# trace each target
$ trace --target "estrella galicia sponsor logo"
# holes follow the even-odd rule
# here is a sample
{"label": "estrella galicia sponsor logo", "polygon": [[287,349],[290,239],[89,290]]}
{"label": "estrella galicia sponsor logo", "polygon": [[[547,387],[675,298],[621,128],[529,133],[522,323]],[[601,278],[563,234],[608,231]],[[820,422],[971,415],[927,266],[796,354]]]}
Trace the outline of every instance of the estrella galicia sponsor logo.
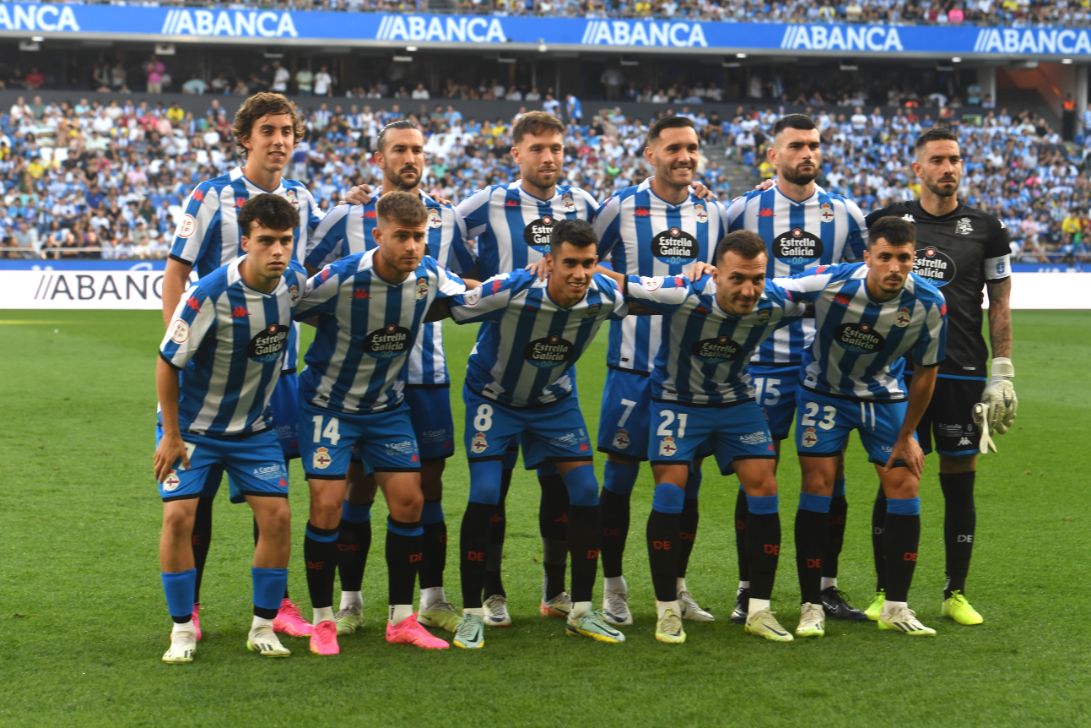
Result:
{"label": "estrella galicia sponsor logo", "polygon": [[534,340],[528,343],[524,349],[524,357],[530,365],[541,368],[551,368],[563,365],[569,362],[575,346],[570,342],[556,335],[552,335],[547,337]]}
{"label": "estrella galicia sponsor logo", "polygon": [[664,262],[673,265],[683,265],[691,262],[698,257],[698,242],[692,235],[678,227],[671,227],[670,229],[659,233],[652,240],[652,252],[655,257]]}
{"label": "estrella galicia sponsor logo", "polygon": [[917,250],[914,264],[913,273],[919,275],[938,287],[942,287],[953,280],[957,272],[955,261],[946,253],[932,246]]}
{"label": "estrella galicia sponsor logo", "polygon": [[285,347],[289,333],[289,327],[282,324],[271,324],[251,339],[248,346],[248,354],[250,358],[258,362],[267,363],[273,362],[279,359]]}
{"label": "estrella galicia sponsor logo", "polygon": [[588,20],[580,44],[587,45],[662,47],[702,48],[709,47],[701,24],[693,22],[656,21],[594,20]]}
{"label": "estrella galicia sponsor logo", "polygon": [[282,465],[276,463],[257,467],[252,470],[252,475],[261,480],[270,481],[275,481],[286,475]]}
{"label": "estrella galicia sponsor logo", "polygon": [[726,335],[714,338],[701,340],[695,343],[692,348],[692,355],[701,360],[709,362],[729,361],[737,358],[740,348],[738,344]]}
{"label": "estrella galicia sponsor logo", "polygon": [[1038,55],[1055,54],[1076,55],[1091,54],[1091,37],[1087,30],[1048,28],[984,28],[979,31],[974,46],[974,53],[1025,54]]}
{"label": "estrella galicia sponsor logo", "polygon": [[789,25],[785,30],[780,47],[790,50],[839,51],[864,51],[879,52],[904,50],[897,27],[881,26],[802,25]]}
{"label": "estrella galicia sponsor logo", "polygon": [[799,227],[795,227],[783,233],[775,239],[773,247],[775,258],[789,264],[796,265],[805,264],[818,259],[824,250],[820,237]]}
{"label": "estrella galicia sponsor logo", "polygon": [[299,37],[291,13],[266,10],[227,10],[175,9],[168,11],[161,29],[161,34],[175,36],[263,37],[268,38],[292,38]]}
{"label": "estrella galicia sponsor logo", "polygon": [[844,348],[851,352],[861,354],[869,354],[879,351],[885,343],[884,337],[875,331],[873,327],[865,323],[846,323],[837,328],[834,339]]}
{"label": "estrella galicia sponsor logo", "polygon": [[529,223],[524,229],[524,239],[527,245],[544,255],[549,252],[551,233],[556,219],[549,215],[545,215]]}
{"label": "estrella galicia sponsor logo", "polygon": [[0,31],[43,31],[48,32],[67,31],[77,32],[81,30],[72,7],[52,4],[2,4],[0,8]]}
{"label": "estrella galicia sponsor logo", "polygon": [[387,442],[383,444],[386,449],[403,454],[410,454],[417,449],[415,442],[408,440],[402,440],[398,441]]}
{"label": "estrella galicia sponsor logo", "polygon": [[364,343],[364,351],[376,359],[391,359],[403,355],[409,348],[410,342],[410,331],[391,322],[384,327],[371,332],[367,336]]}
{"label": "estrella galicia sponsor logo", "polygon": [[406,15],[384,15],[380,23],[375,39],[390,41],[412,41],[454,43],[503,43],[509,41],[499,17],[470,17]]}
{"label": "estrella galicia sponsor logo", "polygon": [[761,431],[757,431],[740,436],[740,442],[749,445],[757,445],[772,441],[768,431],[763,430]]}

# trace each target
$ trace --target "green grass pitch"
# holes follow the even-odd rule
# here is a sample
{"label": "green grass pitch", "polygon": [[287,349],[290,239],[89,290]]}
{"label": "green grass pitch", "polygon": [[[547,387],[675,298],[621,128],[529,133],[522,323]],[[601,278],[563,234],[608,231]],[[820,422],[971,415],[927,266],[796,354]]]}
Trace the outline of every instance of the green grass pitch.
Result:
{"label": "green grass pitch", "polygon": [[[1086,362],[1091,361],[1091,318],[1084,312],[1020,312],[1015,315],[1017,384],[1022,406],[1014,431],[997,439],[1001,451],[983,460],[978,481],[978,539],[968,591],[987,623],[967,629],[939,618],[943,574],[942,507],[934,460],[929,460],[922,490],[925,529],[910,603],[939,638],[916,640],[876,630],[873,624],[830,623],[826,639],[780,645],[749,637],[727,620],[736,579],[731,521],[736,484],[707,470],[702,495],[701,528],[688,579],[691,589],[719,618],[713,625],[687,624],[689,643],[675,648],[654,642],[654,606],[642,537],[651,491],[650,471],[643,474],[634,495],[633,526],[626,563],[637,625],[627,629],[628,643],[615,647],[564,637],[562,624],[537,617],[541,573],[536,514],[539,490],[532,476],[519,470],[510,499],[505,571],[515,628],[489,632],[484,651],[431,653],[386,645],[381,634],[384,617],[383,506],[375,507],[375,536],[365,584],[366,628],[343,641],[340,658],[315,659],[303,640],[285,639],[296,655],[283,661],[261,660],[243,648],[250,615],[250,516],[220,495],[203,597],[204,638],[193,666],[161,665],[169,627],[158,574],[157,545],[161,510],[151,475],[155,413],[153,366],[162,323],[156,312],[46,312],[0,311],[0,383],[3,430],[0,453],[0,725],[584,725],[1023,724],[1088,725],[1091,577],[1087,487],[1091,458]],[[873,589],[868,531],[876,477],[855,442],[848,454],[849,525],[840,583],[862,607]],[[773,604],[785,624],[794,629],[798,614],[792,529],[799,469],[789,456],[780,471],[785,542]],[[447,469],[445,506],[452,539],[447,571],[448,595],[458,598],[457,533],[468,485],[462,445]],[[296,601],[308,604],[300,554],[308,493],[297,463],[292,466],[295,539],[290,584]],[[602,334],[578,367],[588,426],[595,429],[606,347]],[[448,335],[456,415],[461,430],[460,386],[473,332],[451,326]]]}

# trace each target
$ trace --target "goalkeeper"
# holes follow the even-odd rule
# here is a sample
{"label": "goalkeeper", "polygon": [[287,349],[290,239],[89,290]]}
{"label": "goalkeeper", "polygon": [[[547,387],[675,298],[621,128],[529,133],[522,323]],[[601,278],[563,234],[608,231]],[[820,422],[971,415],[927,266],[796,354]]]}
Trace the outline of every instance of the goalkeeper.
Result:
{"label": "goalkeeper", "polygon": [[[869,225],[882,216],[895,215],[914,222],[918,230],[915,272],[938,286],[946,299],[948,315],[947,356],[941,367],[931,405],[917,428],[920,444],[926,453],[935,448],[939,457],[940,484],[945,498],[944,531],[947,581],[944,589],[943,615],[962,625],[980,624],[984,618],[967,602],[965,590],[976,530],[974,495],[977,455],[993,448],[991,434],[1006,432],[1015,419],[1017,403],[1013,382],[1011,314],[1009,304],[1011,286],[1009,233],[1002,222],[992,215],[960,203],[958,194],[963,168],[958,137],[948,129],[931,128],[917,140],[912,168],[921,184],[919,200],[893,204],[868,216]],[[883,602],[882,528],[886,506],[881,490],[872,516],[879,592],[866,613],[875,620]],[[982,291],[987,292],[991,366],[986,366],[989,353],[982,335]]]}

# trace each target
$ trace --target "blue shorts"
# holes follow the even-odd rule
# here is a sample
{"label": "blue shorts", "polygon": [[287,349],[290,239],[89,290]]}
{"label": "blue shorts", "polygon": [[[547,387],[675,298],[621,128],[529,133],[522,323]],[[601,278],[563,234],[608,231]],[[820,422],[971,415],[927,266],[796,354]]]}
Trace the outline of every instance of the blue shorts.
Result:
{"label": "blue shorts", "polygon": [[[831,456],[839,454],[845,449],[849,435],[853,429],[859,430],[861,441],[872,463],[886,465],[907,411],[907,401],[865,401],[824,395],[802,387],[799,391],[796,431],[796,445],[799,456]],[[904,464],[897,460],[894,464]]]}
{"label": "blue shorts", "polygon": [[752,400],[724,406],[689,406],[671,402],[652,401],[648,456],[651,463],[690,463],[697,457],[710,453],[714,454],[723,475],[732,472],[731,463],[737,459],[774,459],[776,455],[774,443],[761,408]]}
{"label": "blue shorts", "polygon": [[575,396],[569,396],[559,402],[535,408],[512,408],[484,398],[468,389],[464,389],[465,409],[464,439],[468,460],[503,459],[509,447],[516,443],[521,443],[525,462],[539,464],[549,460],[590,460],[592,456],[591,442]]}
{"label": "blue shorts", "polygon": [[641,460],[647,459],[648,443],[649,413],[651,401],[651,376],[610,368],[607,373],[600,414],[597,445],[599,451],[621,455]]}
{"label": "blue shorts", "polygon": [[[215,496],[224,471],[228,472],[231,503],[243,503],[246,496],[270,496],[287,497],[289,488],[288,473],[275,431],[270,429],[247,437],[221,438],[182,433],[190,463],[190,468],[173,470],[159,486],[159,494],[163,501]],[[164,435],[161,426],[156,426],[156,446]]]}
{"label": "blue shorts", "polygon": [[297,428],[299,420],[299,375],[295,372],[281,374],[274,389],[270,404],[276,434],[283,452],[285,459],[299,458],[299,442],[297,432]]}
{"label": "blue shorts", "polygon": [[755,399],[765,413],[772,436],[777,440],[787,439],[794,418],[800,379],[800,366],[777,367],[757,366],[751,365],[749,371],[755,392]]}
{"label": "blue shorts", "polygon": [[301,457],[305,473],[308,478],[331,480],[345,479],[353,446],[359,442],[360,455],[377,471],[384,472],[420,471],[420,457],[410,418],[408,406],[404,403],[392,410],[366,414],[350,414],[327,410],[303,401],[299,423]]}
{"label": "blue shorts", "polygon": [[449,387],[406,386],[404,393],[421,458],[423,461],[450,458],[454,452],[454,430]]}

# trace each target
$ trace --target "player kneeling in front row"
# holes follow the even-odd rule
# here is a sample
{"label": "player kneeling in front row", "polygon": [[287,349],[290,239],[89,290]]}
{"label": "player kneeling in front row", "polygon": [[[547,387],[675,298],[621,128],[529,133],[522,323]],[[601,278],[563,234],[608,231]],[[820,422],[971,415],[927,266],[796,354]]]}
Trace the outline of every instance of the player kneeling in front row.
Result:
{"label": "player kneeling in front row", "polygon": [[433,301],[466,291],[462,281],[425,254],[429,213],[417,195],[398,191],[385,193],[377,204],[376,249],[347,256],[327,266],[308,281],[307,295],[296,311],[296,319],[314,321],[317,334],[305,357],[307,367],[301,375],[302,408],[299,429],[302,458],[311,493],[310,517],[306,529],[304,552],[315,627],[311,638],[310,651],[320,655],[338,655],[337,630],[332,604],[338,540],[351,449],[358,443],[363,459],[372,466],[389,508],[386,545],[389,615],[385,640],[430,649],[448,648],[448,643],[432,636],[417,621],[412,608],[414,588],[424,546],[421,521],[423,501],[420,479],[420,455],[403,392],[406,381],[405,363]]}
{"label": "player kneeling in front row", "polygon": [[806,306],[792,302],[781,288],[765,282],[767,255],[762,238],[745,230],[725,235],[716,248],[712,272],[692,282],[680,276],[624,279],[626,300],[634,309],[663,314],[662,335],[651,378],[652,414],[649,425],[649,456],[656,483],[647,529],[648,550],[657,609],[656,640],[674,645],[686,641],[676,589],[677,557],[685,486],[692,468],[699,468],[703,449],[709,444],[723,473],[736,472],[746,494],[749,517],[747,551],[750,583],[746,632],[774,641],[792,641],[792,635],[778,623],[769,606],[780,549],[780,525],[775,466],[775,447],[764,415],[755,401],[747,366],[751,354],[774,329],[804,315]]}
{"label": "player kneeling in front row", "polygon": [[250,199],[239,212],[243,256],[203,277],[182,296],[160,348],[155,378],[161,411],[154,470],[165,507],[160,552],[163,585],[173,623],[170,647],[161,659],[168,663],[192,663],[197,637],[192,615],[196,577],[192,544],[193,526],[199,497],[215,495],[202,490],[212,471],[228,471],[232,502],[248,502],[260,531],[252,566],[254,615],[246,647],[266,657],[290,656],[272,629],[286,584],[290,544],[290,514],[288,500],[288,475],[268,405],[280,374],[294,307],[307,280],[304,271],[292,264],[293,231],[299,224],[299,215],[287,200],[267,193]]}
{"label": "player kneeling in front row", "polygon": [[570,554],[572,607],[566,619],[566,632],[607,643],[621,643],[625,637],[590,607],[601,541],[597,480],[592,469],[592,445],[574,392],[575,364],[605,320],[623,317],[626,308],[620,292],[610,279],[596,274],[596,238],[590,225],[580,220],[559,220],[553,225],[544,281],[522,269],[488,279],[478,288],[451,299],[450,314],[457,323],[482,322],[476,345],[468,361],[465,389],[465,443],[470,469],[470,495],[461,528],[461,572],[464,615],[453,638],[456,646],[466,649],[483,648],[485,627],[482,598],[492,517],[500,502],[503,459],[508,447],[519,441],[528,462],[553,462],[564,481],[569,497],[567,540]]}
{"label": "player kneeling in front row", "polygon": [[[806,354],[796,422],[796,436],[803,481],[796,526],[797,565],[802,595],[801,620],[795,634],[800,637],[821,637],[825,634],[820,588],[823,555],[829,530],[829,510],[838,460],[853,429],[858,430],[870,461],[875,464],[887,502],[885,525],[886,601],[877,622],[880,629],[900,631],[913,636],[934,636],[936,631],[922,624],[908,607],[907,598],[917,558],[920,530],[919,481],[925,459],[914,432],[930,401],[939,365],[945,355],[946,305],[937,288],[911,272],[915,255],[915,227],[906,220],[890,216],[877,219],[870,227],[865,262],[817,268],[792,278],[775,279],[796,300],[815,304],[816,335]],[[911,358],[916,369],[907,394],[896,371],[891,372],[905,355]]]}

